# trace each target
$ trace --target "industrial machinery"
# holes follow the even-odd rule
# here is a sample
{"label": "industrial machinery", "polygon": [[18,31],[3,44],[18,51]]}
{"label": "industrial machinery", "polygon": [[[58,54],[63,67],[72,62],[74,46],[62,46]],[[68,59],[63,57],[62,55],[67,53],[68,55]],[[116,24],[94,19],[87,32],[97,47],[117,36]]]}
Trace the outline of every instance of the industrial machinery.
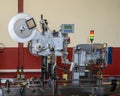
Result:
{"label": "industrial machinery", "polygon": [[99,43],[95,43],[93,44],[81,44],[77,45],[74,49],[74,62],[75,66],[73,72],[73,78],[76,79],[80,77],[83,78],[81,77],[85,78],[83,77],[88,78],[92,78],[94,76],[95,78],[95,75],[97,79],[98,77],[100,81],[102,78],[102,69],[106,68],[107,66],[107,56],[108,58],[107,49],[107,44],[105,43],[103,44]]}
{"label": "industrial machinery", "polygon": [[[58,78],[54,71],[56,67],[56,56],[61,56],[62,58],[62,62],[66,64],[68,64],[70,63],[67,57],[68,53],[68,51],[67,50],[70,39],[68,36],[68,33],[73,33],[74,31],[74,24],[63,24],[61,25],[59,30],[58,31],[54,30],[51,31],[49,27],[48,28],[48,23],[46,19],[43,18],[43,15],[41,15],[41,19],[39,23],[41,27],[42,31],[39,31],[37,28],[37,26],[35,20],[28,14],[23,13],[19,13],[19,14],[13,17],[10,22],[8,27],[10,36],[15,40],[22,43],[28,42],[28,48],[31,54],[35,55],[36,56],[42,56],[42,70],[41,75],[42,73],[41,81],[42,79],[43,86],[45,86],[45,83],[47,79],[46,73],[48,68],[49,76],[50,78],[51,76],[52,82]],[[53,96],[54,94],[55,92],[53,92]],[[26,82],[25,80],[24,82]],[[54,87],[53,90],[54,91]],[[31,95],[33,96],[33,94]]]}
{"label": "industrial machinery", "polygon": [[108,78],[104,78],[102,72],[102,70],[106,68],[107,67],[108,55],[108,50],[107,43],[93,43],[93,40],[91,44],[79,44],[75,47],[73,49],[73,61],[74,63],[72,67],[72,83],[70,83],[67,85],[63,86],[61,90],[62,94],[66,94],[66,96],[72,96],[71,94],[75,95],[76,96],[82,95],[83,96],[109,96],[111,94],[116,94],[120,93],[120,79],[118,78],[112,77]]}
{"label": "industrial machinery", "polygon": [[[109,79],[104,79],[102,75],[102,69],[103,69],[107,67],[108,47],[106,43],[102,44],[103,43],[93,43],[93,37],[91,37],[91,44],[79,44],[75,47],[73,49],[73,60],[71,63],[68,59],[68,52],[67,47],[68,49],[69,39],[68,34],[74,32],[74,24],[63,24],[60,26],[60,30],[56,31],[56,30],[51,31],[49,27],[48,28],[48,23],[46,19],[44,19],[42,14],[41,17],[40,24],[42,31],[39,31],[36,24],[34,19],[30,15],[23,13],[19,13],[18,15],[14,16],[11,20],[9,24],[9,32],[11,37],[15,40],[22,43],[27,42],[28,42],[28,48],[31,54],[35,55],[36,56],[42,56],[42,73],[41,71],[42,77],[40,78],[30,78],[26,80],[27,79],[19,79],[19,80],[15,78],[13,79],[8,78],[4,80],[5,79],[1,79],[0,88],[1,86],[0,92],[0,96],[57,96],[61,95],[66,96],[90,96],[88,95],[95,96],[105,96],[110,94],[119,93],[120,91],[120,85],[118,85],[118,84],[120,80],[115,78]],[[62,58],[62,63],[66,64],[67,65],[71,65],[70,70],[73,78],[69,78],[65,80],[61,78],[58,77],[56,71],[58,67],[57,68],[56,60],[56,56],[61,56]],[[49,78],[47,78],[46,74],[48,68]],[[59,68],[62,70],[67,71],[66,69]]]}

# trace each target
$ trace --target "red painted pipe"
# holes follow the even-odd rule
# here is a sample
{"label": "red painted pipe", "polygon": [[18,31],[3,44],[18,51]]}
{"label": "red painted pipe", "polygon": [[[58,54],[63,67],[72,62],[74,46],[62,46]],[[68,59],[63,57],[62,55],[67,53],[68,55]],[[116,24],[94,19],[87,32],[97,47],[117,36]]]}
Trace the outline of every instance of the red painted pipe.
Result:
{"label": "red painted pipe", "polygon": [[23,12],[23,0],[18,0],[18,13]]}
{"label": "red painted pipe", "polygon": [[[18,66],[23,66],[24,64],[24,44],[22,43],[18,43]],[[18,0],[18,13],[23,12],[23,0]]]}

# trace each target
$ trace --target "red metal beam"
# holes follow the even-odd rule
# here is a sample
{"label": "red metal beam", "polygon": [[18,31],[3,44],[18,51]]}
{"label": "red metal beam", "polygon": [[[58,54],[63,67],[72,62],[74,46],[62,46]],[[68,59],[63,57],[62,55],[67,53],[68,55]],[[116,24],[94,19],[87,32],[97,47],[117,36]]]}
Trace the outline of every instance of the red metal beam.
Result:
{"label": "red metal beam", "polygon": [[[24,44],[22,43],[18,43],[18,66],[23,66],[24,62]],[[18,13],[23,12],[24,0],[18,0]]]}
{"label": "red metal beam", "polygon": [[23,12],[23,0],[18,0],[18,13]]}

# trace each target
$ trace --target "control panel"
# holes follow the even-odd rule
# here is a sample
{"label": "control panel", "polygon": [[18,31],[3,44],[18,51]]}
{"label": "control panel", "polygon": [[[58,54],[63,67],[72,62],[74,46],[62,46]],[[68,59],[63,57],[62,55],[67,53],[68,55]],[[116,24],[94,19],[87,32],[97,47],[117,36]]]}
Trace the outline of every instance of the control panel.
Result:
{"label": "control panel", "polygon": [[62,24],[61,27],[63,33],[74,33],[74,24]]}

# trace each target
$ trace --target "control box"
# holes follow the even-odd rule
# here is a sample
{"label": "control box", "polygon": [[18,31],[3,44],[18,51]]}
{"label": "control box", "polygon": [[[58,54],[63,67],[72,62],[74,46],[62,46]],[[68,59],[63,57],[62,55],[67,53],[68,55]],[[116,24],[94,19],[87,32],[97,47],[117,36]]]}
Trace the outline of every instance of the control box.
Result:
{"label": "control box", "polygon": [[61,27],[63,33],[74,33],[74,24],[62,24]]}

